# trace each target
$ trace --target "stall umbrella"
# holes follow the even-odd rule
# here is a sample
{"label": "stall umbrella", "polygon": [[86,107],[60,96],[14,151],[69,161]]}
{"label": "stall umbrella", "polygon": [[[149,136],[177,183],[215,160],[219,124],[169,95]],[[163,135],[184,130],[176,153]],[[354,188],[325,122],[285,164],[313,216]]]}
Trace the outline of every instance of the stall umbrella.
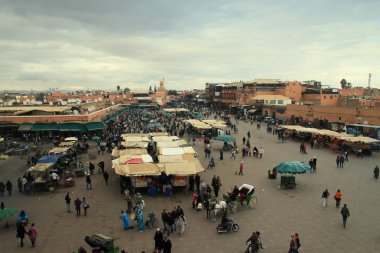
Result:
{"label": "stall umbrella", "polygon": [[290,162],[283,162],[273,168],[279,173],[282,174],[292,174],[293,175],[288,176],[281,176],[281,187],[287,189],[294,189],[296,185],[295,180],[295,176],[291,176],[297,174],[303,174],[309,172],[311,172],[311,168],[309,164],[306,164],[302,162],[296,161],[292,161]]}

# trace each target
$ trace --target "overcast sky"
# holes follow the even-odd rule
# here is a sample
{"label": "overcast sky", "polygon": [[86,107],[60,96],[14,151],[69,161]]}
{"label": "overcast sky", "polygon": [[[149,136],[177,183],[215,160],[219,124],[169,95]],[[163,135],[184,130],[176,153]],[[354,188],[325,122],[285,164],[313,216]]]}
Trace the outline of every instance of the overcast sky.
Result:
{"label": "overcast sky", "polygon": [[134,1],[120,0],[0,0],[0,89],[46,89],[50,88],[71,89],[114,89],[118,84],[122,87],[147,87],[157,84],[163,77],[168,88],[175,89],[204,88],[205,82],[225,82],[266,78],[301,81],[313,79],[338,87],[340,80],[345,78],[355,86],[367,86],[368,73],[372,73],[372,86],[380,88],[380,0],[315,0],[311,1],[293,0],[282,1],[276,0],[219,1],[203,0],[138,0]]}

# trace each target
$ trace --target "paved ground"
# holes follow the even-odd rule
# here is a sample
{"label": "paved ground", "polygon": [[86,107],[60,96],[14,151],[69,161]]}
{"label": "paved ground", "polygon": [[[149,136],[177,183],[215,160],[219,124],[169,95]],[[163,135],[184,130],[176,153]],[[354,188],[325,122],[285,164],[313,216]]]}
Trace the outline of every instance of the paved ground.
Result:
{"label": "paved ground", "polygon": [[[243,252],[244,242],[253,231],[260,230],[265,249],[261,252],[274,253],[287,252],[291,232],[299,232],[302,246],[300,252],[317,253],[326,252],[339,252],[352,253],[361,251],[366,253],[379,252],[380,246],[380,221],[377,217],[379,212],[380,202],[379,192],[380,183],[372,178],[372,171],[377,161],[380,165],[380,154],[376,153],[371,157],[360,159],[352,157],[343,170],[335,167],[336,154],[327,149],[309,150],[309,155],[303,155],[298,152],[299,143],[291,141],[283,144],[278,142],[276,137],[267,133],[263,128],[260,132],[246,123],[239,122],[239,134],[235,134],[240,145],[243,136],[250,130],[253,137],[252,145],[265,147],[264,159],[248,158],[244,159],[246,167],[244,176],[234,175],[242,159],[230,160],[227,153],[224,161],[219,161],[219,149],[224,143],[212,142],[213,154],[217,162],[216,170],[203,172],[200,177],[210,184],[213,174],[220,175],[223,185],[221,193],[229,192],[233,186],[247,183],[255,185],[258,204],[253,210],[247,207],[239,208],[238,213],[231,217],[240,225],[240,232],[218,235],[215,230],[217,222],[208,221],[204,212],[191,211],[191,194],[177,193],[173,199],[161,196],[154,198],[145,195],[146,205],[145,214],[153,209],[159,217],[163,208],[170,209],[178,205],[182,206],[188,221],[187,229],[183,238],[175,234],[170,237],[173,244],[173,252],[193,252],[198,251],[206,253]],[[14,192],[14,196],[1,198],[8,207],[24,208],[28,211],[31,221],[36,223],[40,233],[36,248],[31,248],[29,241],[22,250],[15,236],[15,217],[10,220],[13,226],[8,229],[0,227],[0,252],[72,252],[82,245],[87,246],[83,239],[87,234],[102,233],[115,237],[115,244],[130,252],[153,252],[153,242],[154,230],[147,230],[142,233],[135,231],[123,231],[119,217],[121,209],[127,206],[120,193],[118,177],[111,173],[110,186],[105,186],[100,175],[94,175],[93,191],[86,191],[84,178],[78,178],[75,187],[59,189],[53,193],[39,193],[32,196],[27,196]],[[296,175],[297,188],[293,190],[283,190],[279,188],[279,178],[275,181],[267,179],[267,170],[282,161],[298,160],[307,162],[315,154],[318,158],[318,172],[314,174]],[[347,203],[351,213],[347,228],[343,230],[340,210],[336,209],[331,197],[327,208],[322,208],[321,193],[327,186],[332,196],[339,187],[343,193],[343,203]],[[87,197],[91,206],[86,217],[77,218],[74,213],[68,215],[65,211],[64,195],[68,189],[74,197]],[[5,161],[0,161],[0,180],[4,181],[10,177],[16,188],[16,179],[26,168],[24,159],[13,157]],[[206,165],[203,155],[203,145],[197,144],[196,148],[202,161]],[[110,157],[105,154],[106,168],[110,169]],[[86,161],[87,157],[83,155],[82,160]]]}

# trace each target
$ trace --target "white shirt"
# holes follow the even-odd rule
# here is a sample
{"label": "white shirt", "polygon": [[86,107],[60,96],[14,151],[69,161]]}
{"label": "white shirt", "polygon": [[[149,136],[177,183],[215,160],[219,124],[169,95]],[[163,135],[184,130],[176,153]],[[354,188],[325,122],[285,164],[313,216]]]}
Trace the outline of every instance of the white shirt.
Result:
{"label": "white shirt", "polygon": [[58,176],[54,171],[50,176],[52,179],[52,180],[56,180]]}

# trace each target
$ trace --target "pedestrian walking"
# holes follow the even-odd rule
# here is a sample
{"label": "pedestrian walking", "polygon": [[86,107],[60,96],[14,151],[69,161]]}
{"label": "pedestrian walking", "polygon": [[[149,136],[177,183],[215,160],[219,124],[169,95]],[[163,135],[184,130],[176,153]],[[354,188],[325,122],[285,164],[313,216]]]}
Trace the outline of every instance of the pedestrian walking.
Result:
{"label": "pedestrian walking", "polygon": [[164,238],[163,247],[163,253],[171,253],[172,245],[172,244],[169,238],[167,237]]}
{"label": "pedestrian walking", "polygon": [[38,235],[37,229],[34,222],[33,224],[32,222],[32,224],[28,232],[29,233],[29,237],[32,244],[32,247],[35,247],[36,240]]}
{"label": "pedestrian walking", "polygon": [[180,232],[180,236],[182,237],[184,233],[186,225],[187,225],[186,223],[186,219],[184,215],[180,215],[178,219],[178,224]]}
{"label": "pedestrian walking", "polygon": [[199,174],[196,174],[194,179],[195,181],[196,189],[199,193],[200,189],[200,178]]}
{"label": "pedestrian walking", "polygon": [[374,170],[374,175],[375,179],[378,179],[379,177],[379,168],[376,164],[376,166]]}
{"label": "pedestrian walking", "polygon": [[348,209],[346,204],[345,203],[342,209],[341,208],[341,213],[343,220],[343,227],[346,228],[347,218],[351,216],[350,215],[349,209]]}
{"label": "pedestrian walking", "polygon": [[19,177],[17,181],[18,189],[20,193],[22,193],[23,183],[21,177]]}
{"label": "pedestrian walking", "polygon": [[264,151],[263,147],[260,147],[259,151],[259,155],[260,159],[263,157]]}
{"label": "pedestrian walking", "polygon": [[336,164],[338,169],[340,162],[340,156],[338,155],[336,159]]}
{"label": "pedestrian walking", "polygon": [[65,197],[65,200],[67,208],[67,212],[70,213],[71,212],[70,207],[71,199],[69,194],[70,194],[68,191]]}
{"label": "pedestrian walking", "polygon": [[348,151],[345,151],[345,161],[348,162],[348,158],[349,154]]}
{"label": "pedestrian walking", "polygon": [[339,165],[342,169],[344,166],[345,159],[342,153],[339,158]]}
{"label": "pedestrian walking", "polygon": [[244,161],[241,161],[239,168],[239,175],[243,175],[244,163]]}
{"label": "pedestrian walking", "polygon": [[339,208],[340,207],[340,203],[342,198],[342,194],[340,190],[341,189],[338,189],[334,196],[334,198],[336,201],[336,208]]}
{"label": "pedestrian walking", "polygon": [[136,217],[139,227],[139,232],[143,232],[144,230],[143,214],[142,210],[138,207],[136,209]]}
{"label": "pedestrian walking", "polygon": [[76,211],[77,217],[79,217],[81,213],[81,206],[82,202],[79,198],[78,196],[77,198],[74,202],[75,207]]}
{"label": "pedestrian walking", "polygon": [[294,234],[292,234],[291,237],[289,249],[288,253],[297,253],[297,244],[296,239]]}
{"label": "pedestrian walking", "polygon": [[86,186],[87,190],[92,190],[92,184],[91,186],[92,180],[91,182],[91,177],[92,176],[88,175],[86,177]]}
{"label": "pedestrian walking", "polygon": [[84,210],[84,214],[86,217],[87,213],[87,209],[89,208],[89,204],[86,198],[84,196],[82,200],[82,205]]}
{"label": "pedestrian walking", "polygon": [[223,150],[220,150],[220,160],[223,160]]}
{"label": "pedestrian walking", "polygon": [[104,171],[103,176],[103,177],[105,181],[105,185],[109,185],[108,184],[109,175],[107,171]]}
{"label": "pedestrian walking", "polygon": [[313,164],[313,168],[312,166],[313,169],[313,173],[316,173],[317,169],[317,158],[315,155],[312,160]]}
{"label": "pedestrian walking", "polygon": [[161,252],[163,244],[164,238],[162,231],[161,232],[160,228],[157,228],[156,232],[154,236],[155,246],[155,251],[157,252]]}
{"label": "pedestrian walking", "polygon": [[322,196],[323,202],[323,207],[326,207],[327,205],[327,201],[330,194],[329,193],[327,188],[324,192],[323,190]]}
{"label": "pedestrian walking", "polygon": [[25,228],[23,223],[21,222],[18,223],[17,232],[17,238],[20,238],[20,247],[23,247],[24,246],[24,242],[23,241],[25,237],[25,234],[28,234],[29,235]]}
{"label": "pedestrian walking", "polygon": [[166,211],[166,209],[163,209],[161,216],[164,227],[164,229],[163,233],[167,233],[168,236],[170,234],[169,221],[169,217]]}
{"label": "pedestrian walking", "polygon": [[12,194],[13,185],[12,184],[8,179],[5,185],[7,191],[9,196],[13,195]]}
{"label": "pedestrian walking", "polygon": [[294,235],[296,243],[296,252],[298,253],[299,252],[299,248],[301,247],[300,241],[298,233],[295,233]]}
{"label": "pedestrian walking", "polygon": [[189,191],[193,192],[194,190],[194,184],[195,184],[194,180],[194,176],[192,174],[189,178]]}
{"label": "pedestrian walking", "polygon": [[235,148],[232,148],[231,153],[231,159],[235,160],[236,158],[236,153]]}

